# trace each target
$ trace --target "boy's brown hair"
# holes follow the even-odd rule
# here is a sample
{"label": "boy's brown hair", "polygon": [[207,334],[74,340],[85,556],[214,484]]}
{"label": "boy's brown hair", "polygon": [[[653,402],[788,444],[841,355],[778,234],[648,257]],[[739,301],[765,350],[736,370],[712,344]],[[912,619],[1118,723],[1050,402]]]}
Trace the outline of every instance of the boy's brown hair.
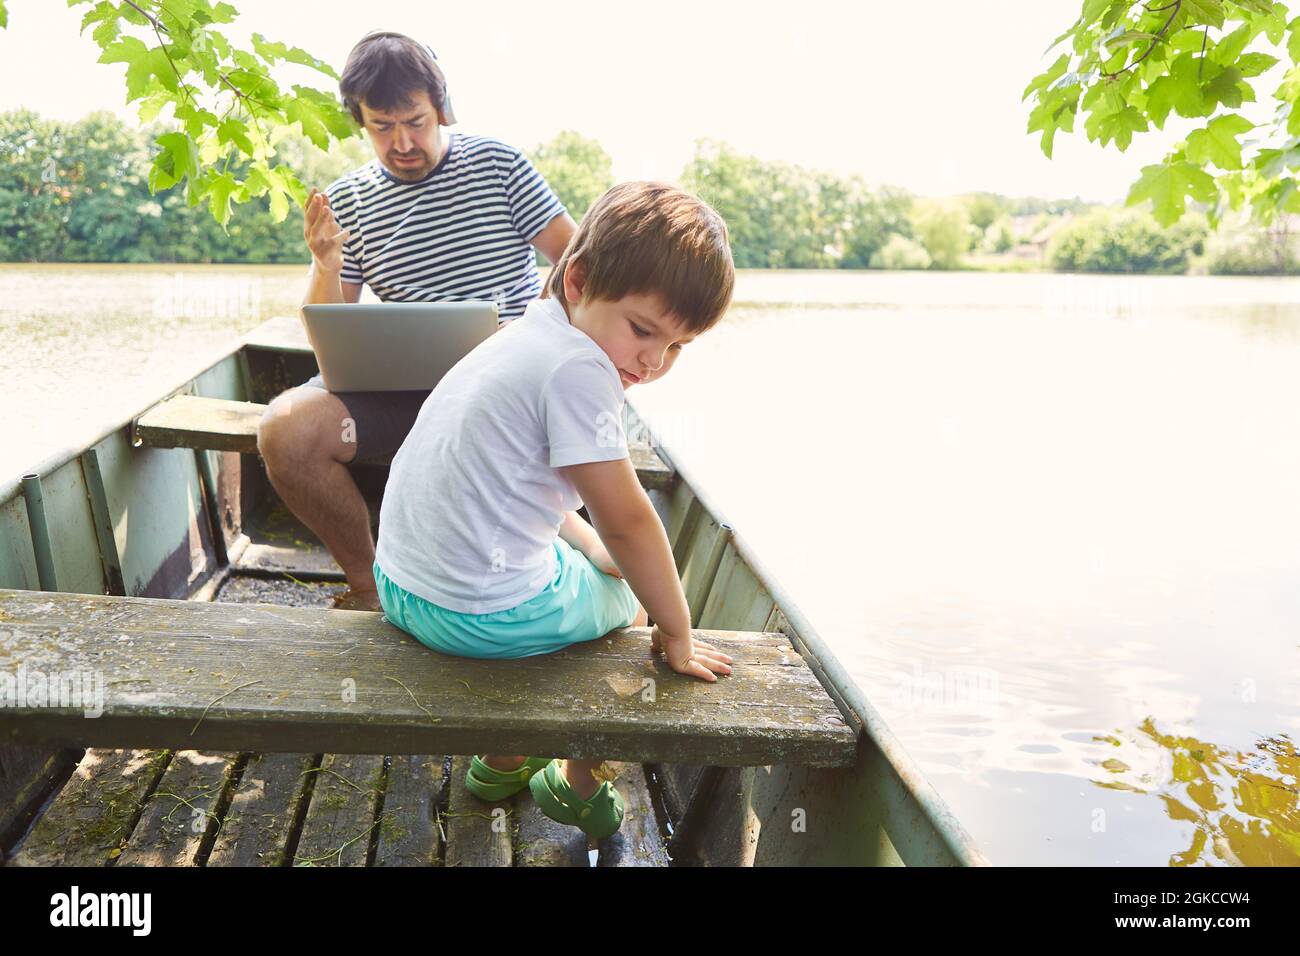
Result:
{"label": "boy's brown hair", "polygon": [[704,201],[668,184],[652,182],[630,182],[613,186],[589,208],[570,243],[549,276],[545,294],[564,302],[563,281],[569,262],[580,259],[586,275],[583,298],[616,301],[627,295],[656,294],[691,333],[698,334],[712,327],[725,313],[733,294],[735,275],[727,228],[720,215]]}

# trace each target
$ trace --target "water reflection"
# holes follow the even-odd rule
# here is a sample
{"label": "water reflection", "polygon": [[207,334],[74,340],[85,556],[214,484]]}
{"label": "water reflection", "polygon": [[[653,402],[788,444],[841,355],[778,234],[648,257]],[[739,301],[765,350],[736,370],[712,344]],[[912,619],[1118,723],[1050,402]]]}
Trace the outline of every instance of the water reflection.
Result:
{"label": "water reflection", "polygon": [[1248,750],[1220,746],[1195,736],[1161,731],[1150,716],[1133,731],[1095,738],[1123,755],[1159,748],[1164,759],[1161,763],[1164,774],[1158,776],[1131,767],[1121,756],[1112,756],[1097,764],[1103,775],[1093,780],[1098,787],[1151,794],[1162,803],[1170,820],[1193,826],[1190,846],[1169,856],[1170,866],[1209,865],[1300,866],[1300,756],[1288,734],[1261,738]]}

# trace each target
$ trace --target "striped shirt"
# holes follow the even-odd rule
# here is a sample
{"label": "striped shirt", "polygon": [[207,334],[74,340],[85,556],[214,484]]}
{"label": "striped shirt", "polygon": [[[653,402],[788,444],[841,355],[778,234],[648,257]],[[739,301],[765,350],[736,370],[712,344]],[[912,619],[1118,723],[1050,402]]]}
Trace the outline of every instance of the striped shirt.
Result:
{"label": "striped shirt", "polygon": [[491,138],[453,133],[443,159],[424,179],[410,184],[395,178],[377,159],[333,182],[326,191],[339,226],[351,232],[344,246],[342,281],[368,285],[381,300],[398,302],[497,301],[500,321],[515,319],[542,290],[531,240],[555,217],[565,212],[564,206],[521,151]]}

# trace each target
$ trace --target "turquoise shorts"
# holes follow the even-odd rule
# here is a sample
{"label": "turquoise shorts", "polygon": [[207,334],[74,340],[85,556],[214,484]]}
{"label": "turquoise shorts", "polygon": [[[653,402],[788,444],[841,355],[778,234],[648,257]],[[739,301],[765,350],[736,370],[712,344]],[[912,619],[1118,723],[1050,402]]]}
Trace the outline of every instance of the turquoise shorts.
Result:
{"label": "turquoise shorts", "polygon": [[388,620],[430,648],[441,653],[464,657],[502,659],[520,658],[555,652],[573,644],[597,639],[615,629],[632,625],[640,605],[625,581],[599,571],[586,556],[558,537],[554,544],[558,560],[556,576],[540,594],[512,608],[478,616],[445,609],[407,591],[388,579],[376,561],[373,568],[380,602]]}

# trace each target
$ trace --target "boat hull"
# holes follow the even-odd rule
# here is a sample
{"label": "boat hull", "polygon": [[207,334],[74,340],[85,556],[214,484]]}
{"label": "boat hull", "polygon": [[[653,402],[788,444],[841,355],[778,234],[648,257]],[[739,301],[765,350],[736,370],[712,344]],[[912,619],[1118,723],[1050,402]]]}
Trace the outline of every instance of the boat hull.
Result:
{"label": "boat hull", "polygon": [[[676,472],[670,489],[649,492],[668,530],[696,627],[782,632],[803,655],[849,722],[861,729],[857,763],[851,768],[650,766],[673,837],[674,862],[701,865],[981,865],[985,860],[806,619],[704,490],[631,408],[628,433],[645,436]],[[224,558],[241,537],[242,517],[273,492],[256,460],[233,453],[134,447],[130,425],[143,409],[116,427],[37,466],[57,590],[171,598],[189,598],[228,570]],[[178,393],[261,403],[311,375],[315,362],[283,320],[270,333],[260,329],[222,358],[156,396],[158,401]],[[0,742],[0,846],[12,846],[48,794],[64,781],[82,754],[9,740]],[[16,481],[0,487],[0,588],[43,589],[23,486]]]}

